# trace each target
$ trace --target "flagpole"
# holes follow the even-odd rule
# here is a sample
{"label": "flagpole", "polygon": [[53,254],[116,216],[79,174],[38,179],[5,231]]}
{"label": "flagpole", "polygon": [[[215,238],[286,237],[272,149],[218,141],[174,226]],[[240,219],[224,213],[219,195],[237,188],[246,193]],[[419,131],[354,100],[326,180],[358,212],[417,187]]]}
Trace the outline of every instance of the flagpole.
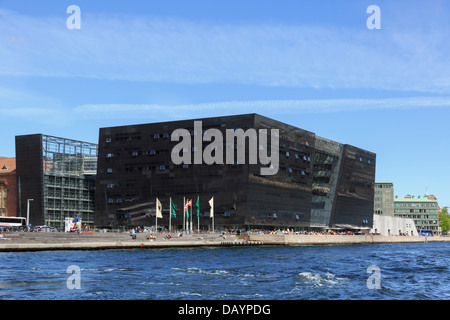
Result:
{"label": "flagpole", "polygon": [[199,233],[199,219],[200,213],[199,202],[199,198],[198,196],[197,203],[197,214],[198,226],[197,233]]}
{"label": "flagpole", "polygon": [[193,232],[193,224],[192,220],[193,210],[192,199],[191,202],[191,209],[190,224],[190,231]]}
{"label": "flagpole", "polygon": [[169,211],[169,233],[171,233],[171,224],[172,208],[172,201],[170,196]]}
{"label": "flagpole", "polygon": [[187,214],[185,225],[185,228],[186,232],[189,232],[189,206],[188,204],[189,200],[186,200],[186,210],[185,214]]}
{"label": "flagpole", "polygon": [[182,228],[184,232],[185,230],[185,223],[186,207],[185,197],[183,197],[183,226]]}

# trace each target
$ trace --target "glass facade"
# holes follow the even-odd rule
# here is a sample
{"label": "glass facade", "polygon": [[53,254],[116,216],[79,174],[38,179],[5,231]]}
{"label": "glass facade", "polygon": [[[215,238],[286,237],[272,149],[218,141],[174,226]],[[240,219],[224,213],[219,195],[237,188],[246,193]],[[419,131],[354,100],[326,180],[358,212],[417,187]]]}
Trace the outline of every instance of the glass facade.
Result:
{"label": "glass facade", "polygon": [[374,205],[374,214],[377,214],[387,216],[394,216],[394,194],[393,183],[375,183],[375,187],[374,192],[375,192]]}
{"label": "glass facade", "polygon": [[[97,226],[141,225],[153,225],[155,220],[155,202],[157,196],[163,205],[163,218],[158,220],[158,226],[168,225],[169,198],[173,201],[178,210],[177,217],[170,223],[182,227],[183,199],[200,199],[200,211],[199,220],[201,228],[206,229],[211,226],[208,201],[214,196],[215,225],[219,227],[236,228],[299,228],[308,227],[365,228],[372,223],[373,207],[373,192],[375,172],[375,154],[358,148],[317,137],[314,133],[255,114],[242,115],[201,119],[203,131],[197,132],[194,126],[194,120],[188,120],[104,128],[100,128],[98,170],[96,183],[95,222]],[[227,129],[279,130],[279,171],[274,175],[261,175],[261,164],[249,164],[250,140],[246,140],[245,163],[239,163],[235,153],[232,163],[221,164],[189,163],[173,164],[171,153],[191,152],[194,159],[196,151],[203,152],[210,142],[202,142],[202,150],[196,150],[194,145],[177,150],[178,141],[171,141],[171,134],[178,128],[187,129],[183,134],[202,140],[206,129],[217,129],[225,138]],[[258,150],[271,153],[270,146],[259,145]],[[224,150],[227,142],[223,140]]]}
{"label": "glass facade", "polygon": [[94,224],[95,177],[97,169],[97,144],[46,135],[38,134],[37,135],[16,136],[16,155],[20,211],[22,216],[26,215],[27,199],[33,199],[30,205],[30,222],[34,225],[48,225],[64,231],[64,218],[69,217],[78,217],[82,219],[83,223]]}

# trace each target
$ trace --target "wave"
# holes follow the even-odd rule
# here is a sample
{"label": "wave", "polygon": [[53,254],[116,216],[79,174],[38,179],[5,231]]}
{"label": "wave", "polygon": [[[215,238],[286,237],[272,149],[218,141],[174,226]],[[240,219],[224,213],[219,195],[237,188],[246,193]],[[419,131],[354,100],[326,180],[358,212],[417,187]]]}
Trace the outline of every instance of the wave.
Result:
{"label": "wave", "polygon": [[306,272],[302,272],[298,274],[298,279],[303,282],[310,283],[314,286],[329,286],[327,287],[333,286],[340,285],[342,281],[347,280],[346,278],[339,278],[334,275],[331,273],[327,272],[323,274],[321,273]]}
{"label": "wave", "polygon": [[213,270],[207,270],[194,267],[188,268],[180,268],[174,267],[170,269],[172,270],[198,274],[217,275],[228,275],[229,273],[228,271],[224,270],[217,269]]}

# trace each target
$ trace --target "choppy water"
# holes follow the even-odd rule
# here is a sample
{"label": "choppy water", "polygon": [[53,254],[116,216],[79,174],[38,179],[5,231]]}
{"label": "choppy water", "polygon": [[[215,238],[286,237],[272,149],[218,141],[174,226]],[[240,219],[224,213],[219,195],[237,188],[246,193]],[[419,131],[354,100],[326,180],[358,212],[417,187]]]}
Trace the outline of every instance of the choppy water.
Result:
{"label": "choppy water", "polygon": [[[0,299],[42,299],[46,300],[93,299],[162,299],[166,300],[183,299],[253,299],[287,300],[302,299],[450,299],[450,242],[436,243],[357,245],[335,246],[297,246],[199,248],[113,250],[97,251],[65,251],[0,253]],[[367,280],[374,273],[367,273],[367,268],[373,264],[380,268],[380,289],[368,289]],[[69,289],[67,285],[68,277],[79,276],[80,289]],[[67,268],[72,265],[79,266],[79,274],[67,273]]]}

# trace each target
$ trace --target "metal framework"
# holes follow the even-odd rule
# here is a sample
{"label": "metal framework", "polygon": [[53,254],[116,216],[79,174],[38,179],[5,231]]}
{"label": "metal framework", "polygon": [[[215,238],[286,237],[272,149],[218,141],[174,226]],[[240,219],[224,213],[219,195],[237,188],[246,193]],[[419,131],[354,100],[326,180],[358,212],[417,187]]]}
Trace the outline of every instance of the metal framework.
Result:
{"label": "metal framework", "polygon": [[65,217],[77,217],[81,218],[83,222],[93,224],[94,218],[95,177],[97,170],[97,161],[98,149],[96,144],[46,135],[42,136],[44,195],[44,216],[45,224],[53,226],[60,229],[63,228]]}

